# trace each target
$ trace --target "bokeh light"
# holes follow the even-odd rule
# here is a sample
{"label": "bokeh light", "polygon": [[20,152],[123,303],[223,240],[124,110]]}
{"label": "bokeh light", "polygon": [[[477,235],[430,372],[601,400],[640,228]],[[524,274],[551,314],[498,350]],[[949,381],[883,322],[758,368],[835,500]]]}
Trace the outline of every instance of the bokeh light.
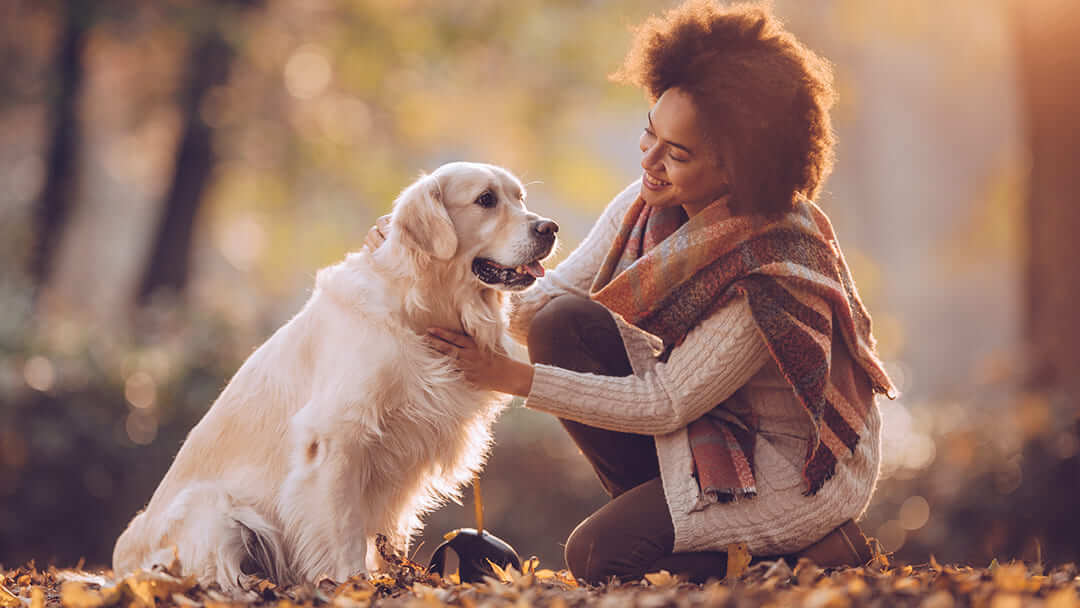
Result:
{"label": "bokeh light", "polygon": [[157,394],[157,386],[152,376],[148,373],[144,371],[137,371],[126,378],[124,391],[127,401],[134,407],[140,409],[148,409],[154,406]]}
{"label": "bokeh light", "polygon": [[318,45],[310,44],[297,48],[289,58],[284,67],[284,75],[285,85],[290,94],[299,99],[304,100],[311,99],[322,93],[330,84],[332,73],[330,62],[324,49]]}
{"label": "bokeh light", "polygon": [[898,519],[901,526],[906,530],[910,531],[917,530],[925,526],[930,516],[930,506],[926,499],[921,496],[911,496],[906,499],[900,507]]}
{"label": "bokeh light", "polygon": [[36,355],[27,360],[23,370],[23,376],[28,386],[38,391],[44,392],[50,390],[53,386],[56,380],[56,371],[51,361],[44,356]]}
{"label": "bokeh light", "polygon": [[125,421],[125,430],[129,439],[134,443],[138,445],[147,445],[153,442],[157,436],[158,428],[158,421],[156,416],[152,411],[139,410],[137,409],[130,412]]}
{"label": "bokeh light", "polygon": [[883,550],[887,552],[896,552],[902,548],[907,538],[907,532],[899,520],[892,519],[887,521],[877,528],[873,533],[880,543]]}

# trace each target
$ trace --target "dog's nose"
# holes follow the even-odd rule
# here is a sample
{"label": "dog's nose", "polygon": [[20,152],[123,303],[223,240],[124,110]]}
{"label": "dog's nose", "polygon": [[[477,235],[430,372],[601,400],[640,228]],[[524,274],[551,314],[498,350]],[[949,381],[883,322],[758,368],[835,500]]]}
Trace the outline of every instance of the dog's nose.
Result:
{"label": "dog's nose", "polygon": [[558,232],[559,228],[558,224],[553,221],[544,219],[546,220],[538,220],[533,223],[533,230],[539,235],[544,236],[553,235]]}

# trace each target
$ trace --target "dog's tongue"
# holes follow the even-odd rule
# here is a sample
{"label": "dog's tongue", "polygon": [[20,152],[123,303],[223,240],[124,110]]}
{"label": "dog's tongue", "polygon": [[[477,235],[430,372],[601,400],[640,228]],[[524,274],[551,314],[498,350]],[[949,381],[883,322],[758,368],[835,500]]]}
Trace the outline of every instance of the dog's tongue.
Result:
{"label": "dog's tongue", "polygon": [[545,273],[545,269],[538,261],[534,261],[524,266],[524,269],[531,275],[537,278],[543,277]]}

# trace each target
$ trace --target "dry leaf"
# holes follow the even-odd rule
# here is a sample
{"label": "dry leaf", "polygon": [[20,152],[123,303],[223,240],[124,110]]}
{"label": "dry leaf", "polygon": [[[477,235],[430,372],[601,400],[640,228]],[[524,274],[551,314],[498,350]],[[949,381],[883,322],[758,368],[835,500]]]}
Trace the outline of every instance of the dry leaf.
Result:
{"label": "dry leaf", "polygon": [[494,573],[499,581],[505,583],[513,583],[516,577],[512,575],[516,572],[512,565],[508,565],[505,569],[501,567],[490,559],[486,559],[487,563]]}
{"label": "dry leaf", "polygon": [[1025,590],[1028,585],[1028,575],[1027,568],[1021,563],[1013,563],[996,567],[993,572],[993,581],[1000,591],[1009,592],[1019,592]]}
{"label": "dry leaf", "polygon": [[990,602],[990,608],[1021,608],[1023,604],[1023,599],[1020,594],[1012,593],[995,593]]}
{"label": "dry leaf", "polygon": [[579,584],[575,577],[567,570],[559,570],[556,575],[556,580],[569,588],[575,588],[579,587]]}
{"label": "dry leaf", "polygon": [[731,588],[721,583],[714,581],[707,584],[704,589],[705,593],[705,604],[711,606],[719,606],[725,604],[731,595]]}
{"label": "dry leaf", "polygon": [[2,585],[0,585],[0,608],[21,608],[22,604],[20,599],[17,596]]}
{"label": "dry leaf", "polygon": [[1049,594],[1046,598],[1045,604],[1046,608],[1080,608],[1080,602],[1077,597],[1077,593],[1075,589],[1069,587],[1060,589]]}
{"label": "dry leaf", "polygon": [[31,595],[30,608],[46,608],[46,595],[44,589],[37,586],[31,587]]}
{"label": "dry leaf", "polygon": [[869,588],[865,581],[861,578],[854,578],[847,584],[847,592],[850,596],[859,597],[868,594]]}
{"label": "dry leaf", "polygon": [[920,608],[954,608],[955,600],[951,594],[946,591],[940,590],[933,593],[924,599],[920,605]]}
{"label": "dry leaf", "polygon": [[818,588],[813,590],[807,595],[803,601],[803,606],[810,608],[848,608],[851,604],[850,600],[846,595],[835,589],[831,588]]}
{"label": "dry leaf", "polygon": [[83,584],[76,582],[64,582],[61,587],[61,604],[66,608],[99,608],[105,604],[103,595],[97,591],[88,590]]}
{"label": "dry leaf", "polygon": [[680,581],[678,577],[673,575],[668,570],[660,570],[662,571],[645,574],[644,577],[653,587],[668,587],[678,585]]}
{"label": "dry leaf", "polygon": [[734,543],[727,546],[727,561],[726,576],[725,580],[730,582],[738,579],[748,568],[752,558],[746,543]]}
{"label": "dry leaf", "polygon": [[556,572],[552,570],[548,569],[541,569],[533,572],[536,578],[543,581],[552,580],[556,578]]}
{"label": "dry leaf", "polygon": [[921,590],[921,585],[918,579],[913,578],[906,576],[896,579],[893,585],[893,591],[911,594],[915,594]]}
{"label": "dry leaf", "polygon": [[811,560],[807,558],[800,558],[793,572],[799,586],[810,586],[815,582],[824,574],[824,570],[820,568]]}

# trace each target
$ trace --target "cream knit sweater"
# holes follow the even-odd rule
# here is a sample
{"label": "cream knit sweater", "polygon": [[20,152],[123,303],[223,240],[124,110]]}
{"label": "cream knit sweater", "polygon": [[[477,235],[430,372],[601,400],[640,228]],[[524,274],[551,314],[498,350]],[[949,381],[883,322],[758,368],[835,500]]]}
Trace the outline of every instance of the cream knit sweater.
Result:
{"label": "cream knit sweater", "polygon": [[[755,326],[745,299],[737,299],[693,328],[663,363],[657,357],[660,340],[616,318],[634,373],[624,378],[574,372],[547,365],[536,365],[533,385],[525,403],[526,407],[601,428],[654,436],[664,489],[675,530],[675,552],[722,550],[730,543],[745,542],[754,555],[790,554],[811,544],[848,519],[857,519],[867,506],[878,476],[880,453],[880,414],[875,403],[868,416],[868,429],[853,455],[839,464],[836,474],[814,496],[805,496],[802,472],[810,429],[809,417],[772,359]],[[727,399],[731,408],[750,408],[759,420],[755,454],[757,497],[693,510],[700,496],[685,426]],[[635,181],[611,202],[579,247],[532,289],[513,296],[509,331],[523,344],[535,313],[554,297],[568,293],[587,297],[590,285],[619,228],[624,213],[638,194],[640,183]]]}

